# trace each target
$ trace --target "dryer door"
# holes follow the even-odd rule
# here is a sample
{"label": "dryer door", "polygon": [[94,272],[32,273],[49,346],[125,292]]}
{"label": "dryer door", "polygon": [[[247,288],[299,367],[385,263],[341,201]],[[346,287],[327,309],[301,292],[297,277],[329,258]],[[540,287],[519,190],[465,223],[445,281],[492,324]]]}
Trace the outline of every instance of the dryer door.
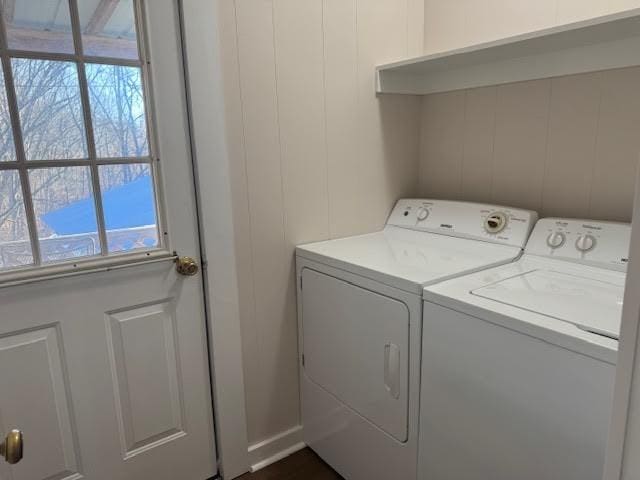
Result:
{"label": "dryer door", "polygon": [[306,268],[302,274],[302,315],[304,370],[307,377],[329,392],[346,405],[401,442],[407,441],[408,432],[408,405],[409,311],[404,303],[335,278]]}

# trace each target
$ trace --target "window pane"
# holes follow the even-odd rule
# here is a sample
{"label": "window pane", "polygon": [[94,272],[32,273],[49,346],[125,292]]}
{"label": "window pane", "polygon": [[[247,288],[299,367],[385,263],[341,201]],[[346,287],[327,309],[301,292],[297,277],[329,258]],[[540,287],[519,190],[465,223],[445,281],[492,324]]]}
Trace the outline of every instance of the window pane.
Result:
{"label": "window pane", "polygon": [[113,165],[100,167],[100,178],[107,235],[107,240],[110,252],[121,252],[144,248],[152,248],[158,246],[158,236],[155,197],[150,165],[135,165]]}
{"label": "window pane", "polygon": [[130,59],[138,59],[138,50],[133,0],[85,0],[78,2],[81,27],[83,35],[83,44],[84,54],[90,56],[99,56]]}
{"label": "window pane", "polygon": [[10,116],[7,99],[3,73],[0,68],[0,161],[15,161],[16,159],[13,135]]}
{"label": "window pane", "polygon": [[100,253],[100,246],[90,172],[89,167],[61,167],[59,168],[37,169],[30,171],[30,181],[42,256],[42,261],[46,263],[81,257],[96,255]]}
{"label": "window pane", "polygon": [[145,106],[143,89],[140,69],[135,67],[97,64],[87,64],[86,69],[88,80],[94,133],[98,158],[116,158],[143,157],[149,155]]}
{"label": "window pane", "polygon": [[3,0],[4,10],[9,48],[20,50],[59,53],[73,53],[74,49],[68,1],[64,0]]}
{"label": "window pane", "polygon": [[0,171],[0,270],[28,265],[33,263],[32,252],[19,175],[17,171]]}
{"label": "window pane", "polygon": [[12,63],[13,71],[26,156],[28,160],[44,160],[85,158],[87,154],[85,132],[79,88],[77,69],[75,63],[55,61],[13,58]]}

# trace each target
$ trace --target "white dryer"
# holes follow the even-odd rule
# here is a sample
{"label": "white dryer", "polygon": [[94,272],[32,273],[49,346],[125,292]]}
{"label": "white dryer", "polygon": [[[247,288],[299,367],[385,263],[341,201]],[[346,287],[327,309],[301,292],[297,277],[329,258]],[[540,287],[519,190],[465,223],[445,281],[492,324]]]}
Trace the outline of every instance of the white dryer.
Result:
{"label": "white dryer", "polygon": [[345,478],[355,480],[385,478],[416,480],[417,456],[422,297],[423,287],[455,276],[514,261],[519,257],[537,216],[532,212],[508,208],[457,202],[422,200],[401,200],[395,207],[384,229],[376,233],[300,246],[297,251],[298,302],[302,414],[304,441]]}
{"label": "white dryer", "polygon": [[428,287],[424,291],[423,353],[421,383],[419,480],[601,480],[610,415],[630,236],[630,225],[563,219],[543,219],[537,223],[522,258],[514,263]]}

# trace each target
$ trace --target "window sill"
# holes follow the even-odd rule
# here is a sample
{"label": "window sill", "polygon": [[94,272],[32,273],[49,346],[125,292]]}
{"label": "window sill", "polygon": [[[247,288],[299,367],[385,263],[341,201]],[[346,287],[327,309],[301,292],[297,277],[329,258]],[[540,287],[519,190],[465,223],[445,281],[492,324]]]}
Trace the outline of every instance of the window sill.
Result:
{"label": "window sill", "polygon": [[102,272],[106,272],[156,263],[174,261],[178,258],[174,251],[158,250],[148,250],[126,254],[95,258],[91,258],[42,267],[32,267],[16,270],[10,270],[0,274],[0,288],[43,282],[56,279]]}

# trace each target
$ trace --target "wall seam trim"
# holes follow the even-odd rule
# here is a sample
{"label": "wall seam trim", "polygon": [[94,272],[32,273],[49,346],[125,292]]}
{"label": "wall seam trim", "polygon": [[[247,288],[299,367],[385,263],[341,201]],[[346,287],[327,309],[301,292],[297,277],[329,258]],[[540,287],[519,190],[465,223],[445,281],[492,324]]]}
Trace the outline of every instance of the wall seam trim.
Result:
{"label": "wall seam trim", "polygon": [[502,87],[496,86],[494,88],[493,121],[491,167],[490,194],[491,201],[495,201],[495,190],[496,158],[497,131],[498,119],[498,109],[499,89]]}
{"label": "wall seam trim", "polygon": [[321,26],[322,48],[322,56],[323,62],[322,66],[323,94],[323,107],[324,129],[325,156],[326,176],[327,208],[327,236],[329,239],[333,238],[333,234],[331,226],[331,204],[332,206],[330,191],[330,170],[329,151],[327,103],[328,103],[327,86],[327,67],[326,44],[326,39],[325,10],[326,0],[321,0]]}
{"label": "wall seam trim", "polygon": [[272,13],[271,17],[272,25],[272,40],[274,56],[274,78],[276,110],[276,122],[278,133],[279,159],[280,169],[280,181],[282,205],[283,248],[286,258],[286,246],[288,237],[287,232],[286,193],[285,195],[284,177],[283,158],[282,131],[280,115],[280,101],[278,75],[278,57],[276,31],[276,15],[275,0],[270,0]]}
{"label": "wall seam trim", "polygon": [[464,177],[466,153],[467,153],[466,144],[467,125],[468,103],[468,97],[469,91],[468,89],[464,91],[463,108],[462,137],[462,147],[460,167],[459,192],[459,198],[466,198],[464,191]]}
{"label": "wall seam trim", "polygon": [[599,92],[599,97],[597,114],[595,136],[593,148],[594,148],[593,164],[591,166],[591,170],[588,203],[588,211],[587,209],[588,216],[592,216],[593,212],[593,193],[596,171],[599,160],[598,150],[600,137],[601,121],[602,107],[604,99],[604,83],[605,77],[603,72],[597,73]]}
{"label": "wall seam trim", "polygon": [[[242,140],[243,142],[242,148],[244,153],[244,179],[247,187],[246,196],[248,215],[250,246],[249,250],[251,270],[251,277],[252,293],[251,300],[253,316],[254,321],[258,318],[257,303],[255,296],[257,286],[256,283],[255,257],[254,246],[255,237],[252,218],[252,205],[250,193],[250,185],[248,169],[248,153],[246,147],[246,120],[245,116],[246,110],[245,105],[245,101],[243,93],[242,78],[239,25],[237,9],[237,0],[234,0],[233,5],[234,10],[235,30],[237,53],[238,86],[240,99],[241,113]],[[261,344],[258,329],[253,329],[255,336],[255,344],[258,349],[258,356],[261,357]],[[248,395],[245,398],[245,406],[248,418],[250,409],[248,408],[247,401]],[[247,434],[249,434],[249,422],[247,422]]]}
{"label": "wall seam trim", "polygon": [[545,156],[543,164],[542,181],[542,186],[540,190],[539,208],[539,212],[543,212],[545,208],[545,193],[547,182],[547,176],[549,168],[551,149],[551,143],[550,139],[551,135],[551,125],[552,111],[554,87],[554,79],[549,80],[548,94],[547,96],[548,100],[546,134]]}

